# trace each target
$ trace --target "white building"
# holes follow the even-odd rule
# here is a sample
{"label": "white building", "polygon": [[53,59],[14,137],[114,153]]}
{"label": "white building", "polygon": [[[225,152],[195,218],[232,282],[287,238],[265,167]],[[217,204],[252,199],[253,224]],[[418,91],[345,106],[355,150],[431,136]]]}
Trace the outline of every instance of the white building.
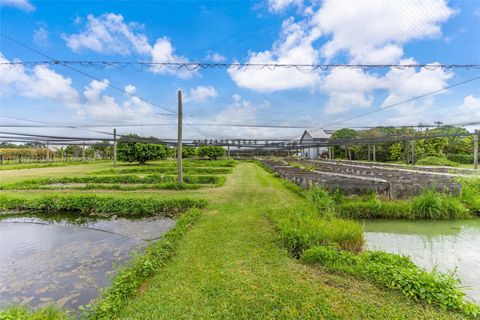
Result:
{"label": "white building", "polygon": [[[300,140],[300,144],[305,145],[326,142],[330,139],[331,135],[333,132],[329,130],[317,129],[313,130],[305,130]],[[322,158],[322,154],[325,158],[328,154],[328,147],[312,147],[303,149],[302,154],[303,157],[313,159]]]}

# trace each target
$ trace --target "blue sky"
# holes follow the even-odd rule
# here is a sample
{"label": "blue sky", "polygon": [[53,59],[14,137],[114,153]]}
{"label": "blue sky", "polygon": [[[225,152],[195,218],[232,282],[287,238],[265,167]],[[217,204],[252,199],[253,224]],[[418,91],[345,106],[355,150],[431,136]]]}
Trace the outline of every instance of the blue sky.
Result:
{"label": "blue sky", "polygon": [[[394,64],[405,63],[480,64],[480,1],[408,0],[332,1],[271,0],[263,1],[186,1],[178,2],[156,1],[50,1],[0,0],[1,32],[47,55],[64,60],[100,60],[166,62],[208,62],[297,63],[304,64],[337,63]],[[478,76],[480,70],[395,70],[367,70],[336,69],[305,74],[293,69],[260,70],[211,69],[192,72],[162,68],[99,68],[75,66],[94,77],[170,109],[176,109],[176,90],[184,91],[186,122],[223,124],[234,123],[288,125],[311,127],[323,127],[362,113],[382,108],[391,104]],[[0,67],[0,115],[66,124],[102,124],[175,123],[175,118],[157,114],[164,111],[61,66]],[[480,120],[480,79],[438,94],[348,122],[342,126],[401,125],[438,121],[451,123]],[[186,125],[186,136],[190,138],[279,137],[296,137],[302,129],[238,128],[198,127],[196,131]],[[0,58],[3,62],[44,60],[42,56],[4,38],[0,38]],[[168,138],[175,137],[175,127],[120,128],[121,133],[134,132]],[[77,136],[89,133],[67,129],[48,129],[48,133],[66,133]],[[1,118],[2,123],[28,123]]]}

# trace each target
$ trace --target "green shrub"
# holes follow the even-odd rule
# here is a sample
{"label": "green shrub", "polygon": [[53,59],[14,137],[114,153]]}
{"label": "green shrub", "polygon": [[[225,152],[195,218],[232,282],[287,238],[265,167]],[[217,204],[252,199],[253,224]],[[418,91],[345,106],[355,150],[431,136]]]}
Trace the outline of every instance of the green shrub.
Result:
{"label": "green shrub", "polygon": [[441,156],[433,157],[435,156],[430,156],[421,159],[417,161],[418,166],[419,165],[426,165],[441,166],[458,167],[458,163],[448,160],[445,156]]}
{"label": "green shrub", "polygon": [[225,148],[224,148],[220,146],[202,146],[197,149],[197,155],[202,158],[207,158],[216,160],[216,159],[224,156],[225,154]]}
{"label": "green shrub", "polygon": [[293,256],[299,257],[304,250],[316,245],[335,245],[345,250],[356,252],[360,251],[364,242],[363,232],[360,226],[357,222],[333,218],[328,220],[319,218],[319,215],[310,208],[297,206],[286,208],[277,209],[269,211],[269,217],[280,233],[285,246]]}
{"label": "green shrub", "polygon": [[460,180],[462,187],[462,192],[460,196],[461,201],[470,211],[473,214],[480,216],[480,178],[475,178],[464,178]]}
{"label": "green shrub", "polygon": [[[91,174],[128,174],[143,173],[160,174],[158,173],[167,174],[177,174],[177,166],[165,166],[161,167],[155,166],[143,166],[141,167],[124,168],[114,169],[110,169],[98,171]],[[188,174],[228,174],[232,172],[232,169],[228,167],[183,167],[183,173]]]}
{"label": "green shrub", "polygon": [[335,213],[335,209],[336,205],[334,199],[328,191],[322,188],[316,187],[312,187],[306,191],[307,198],[313,205],[315,207],[322,217],[332,217]]}
{"label": "green shrub", "polygon": [[0,320],[62,320],[71,319],[64,312],[60,310],[53,306],[50,306],[34,311],[24,306],[12,306],[0,311]]}
{"label": "green shrub", "polygon": [[454,162],[464,164],[473,164],[474,160],[474,158],[473,154],[447,154],[447,159]]}
{"label": "green shrub", "polygon": [[86,311],[90,319],[113,319],[121,310],[125,300],[134,295],[141,284],[149,277],[156,273],[160,272],[167,262],[171,259],[175,252],[179,242],[184,235],[199,218],[201,214],[200,210],[193,209],[181,216],[177,221],[175,227],[162,237],[162,239],[148,246],[142,254],[129,261],[126,266],[122,267],[114,278],[111,286],[103,290],[100,296],[94,304],[87,307]]}
{"label": "green shrub", "polygon": [[439,306],[444,309],[459,311],[469,316],[477,316],[480,312],[480,308],[474,304],[465,301],[465,294],[458,288],[459,280],[452,274],[443,274],[436,271],[427,272],[415,266],[408,257],[382,252],[367,251],[357,255],[346,251],[341,251],[336,248],[329,247],[315,246],[304,252],[301,259],[308,263],[315,263],[326,267],[331,270],[355,276],[369,280],[383,286],[401,291],[406,296],[416,301],[422,301]]}
{"label": "green shrub", "polygon": [[427,191],[422,194],[413,198],[412,201],[412,210],[417,218],[434,219],[459,219],[471,217],[470,211],[462,205],[459,199],[445,194],[432,191]]}
{"label": "green shrub", "polygon": [[66,212],[71,212],[84,215],[91,214],[114,214],[127,217],[144,216],[159,214],[170,217],[174,217],[188,209],[194,207],[201,208],[206,205],[206,201],[187,198],[167,199],[159,199],[150,197],[146,198],[120,198],[109,196],[100,196],[84,194],[79,195],[65,194],[60,195],[46,195],[39,197],[29,198],[7,195],[0,195],[0,210],[5,211],[39,211],[51,213]]}

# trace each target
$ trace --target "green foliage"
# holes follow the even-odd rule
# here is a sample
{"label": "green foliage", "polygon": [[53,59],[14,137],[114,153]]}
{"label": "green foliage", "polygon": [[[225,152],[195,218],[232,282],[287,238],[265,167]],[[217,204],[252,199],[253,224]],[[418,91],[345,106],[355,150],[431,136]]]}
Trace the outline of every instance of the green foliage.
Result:
{"label": "green foliage", "polygon": [[193,209],[179,217],[174,228],[164,235],[161,240],[149,245],[142,254],[129,261],[126,266],[122,267],[114,278],[111,286],[102,292],[100,298],[92,305],[86,308],[89,319],[112,319],[122,308],[126,299],[134,295],[139,287],[145,280],[161,270],[165,265],[173,256],[177,248],[178,244],[184,235],[199,218],[202,212],[197,209]]}
{"label": "green foliage", "polygon": [[185,159],[189,158],[193,158],[197,156],[197,148],[193,147],[189,147],[183,146],[182,149],[182,158],[186,158]]}
{"label": "green foliage", "polygon": [[469,178],[463,178],[459,180],[462,186],[462,192],[460,196],[461,201],[470,211],[473,214],[480,216],[480,178],[471,177]]}
{"label": "green foliage", "polygon": [[306,195],[308,200],[313,204],[322,217],[330,217],[334,216],[336,204],[334,199],[330,193],[326,190],[322,188],[316,187],[312,187],[306,191]]}
{"label": "green foliage", "polygon": [[223,147],[217,146],[203,146],[198,148],[197,153],[199,157],[203,158],[207,158],[216,160],[216,159],[224,156],[225,154],[225,150]]}
{"label": "green foliage", "polygon": [[419,165],[424,165],[443,166],[458,167],[458,163],[448,160],[447,157],[443,156],[429,156],[419,160],[417,163]]}
{"label": "green foliage", "polygon": [[454,162],[464,164],[473,164],[474,160],[474,158],[473,154],[469,154],[465,153],[467,154],[447,154],[447,159]]}
{"label": "green foliage", "polygon": [[342,218],[355,219],[375,219],[379,218],[386,219],[462,219],[471,217],[469,210],[463,206],[458,198],[441,193],[430,191],[426,191],[420,195],[406,200],[381,200],[376,196],[351,199],[347,199],[338,205],[337,215]]}
{"label": "green foliage", "polygon": [[[121,168],[115,169],[109,169],[96,172],[93,174],[121,174],[144,173],[152,173],[177,174],[177,166],[144,166],[142,167]],[[183,168],[183,172],[187,174],[228,174],[232,172],[232,168],[226,167],[191,167],[187,166]]]}
{"label": "green foliage", "polygon": [[480,308],[474,304],[464,301],[465,295],[458,287],[460,281],[452,274],[443,274],[436,271],[427,272],[415,266],[408,257],[383,252],[367,251],[359,254],[338,250],[337,248],[317,246],[311,248],[303,253],[302,260],[308,263],[315,263],[326,267],[331,270],[370,280],[380,285],[400,291],[406,296],[416,301],[422,301],[439,306],[444,309],[458,311],[468,316],[474,317],[480,314]]}
{"label": "green foliage", "polygon": [[363,232],[360,226],[357,222],[333,218],[328,219],[322,219],[312,209],[305,206],[296,206],[272,210],[267,214],[281,235],[285,246],[293,256],[300,257],[303,251],[315,245],[334,245],[346,250],[356,252],[360,251],[364,242]]}
{"label": "green foliage", "polygon": [[432,191],[427,191],[422,194],[413,198],[412,201],[412,210],[417,218],[434,219],[459,219],[471,217],[469,210],[463,206],[459,199],[445,194]]}
{"label": "green foliage", "polygon": [[53,306],[46,307],[39,310],[33,311],[23,306],[12,306],[0,311],[0,320],[63,320],[72,319],[66,314]]}
{"label": "green foliage", "polygon": [[40,211],[46,213],[52,213],[67,212],[76,213],[80,215],[113,214],[126,217],[145,216],[149,216],[159,214],[169,217],[174,217],[188,209],[194,207],[201,208],[206,205],[206,201],[187,198],[165,199],[159,199],[151,197],[139,198],[134,198],[107,196],[99,196],[87,194],[78,194],[44,195],[32,198],[8,195],[0,195],[0,210],[5,211]]}
{"label": "green foliage", "polygon": [[131,139],[142,139],[139,136],[132,134],[119,139],[117,150],[119,160],[129,162],[139,162],[140,164],[144,164],[148,161],[153,160],[159,160],[167,158],[167,149],[164,145],[158,144],[145,143],[137,142],[132,142]]}

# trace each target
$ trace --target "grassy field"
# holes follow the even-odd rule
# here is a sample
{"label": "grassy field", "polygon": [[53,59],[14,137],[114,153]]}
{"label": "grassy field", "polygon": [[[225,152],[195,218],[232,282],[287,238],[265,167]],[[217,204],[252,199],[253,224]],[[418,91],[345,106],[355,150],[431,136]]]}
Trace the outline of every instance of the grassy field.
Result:
{"label": "grassy field", "polygon": [[[240,163],[228,177],[224,187],[193,190],[182,190],[114,191],[110,190],[94,191],[89,190],[81,191],[61,190],[56,193],[82,194],[92,192],[123,197],[139,197],[152,196],[162,199],[184,197],[207,200],[209,205],[194,226],[187,232],[179,243],[173,258],[169,261],[141,286],[134,297],[123,302],[123,308],[115,317],[122,319],[462,319],[460,315],[447,312],[431,306],[411,301],[395,291],[380,288],[364,280],[330,272],[325,268],[303,263],[291,257],[282,244],[280,236],[268,218],[267,213],[272,209],[305,202],[304,198],[287,189],[281,180],[274,177],[253,163]],[[6,171],[0,175],[0,183],[9,183],[31,178],[47,177],[79,176],[95,171],[111,168],[109,163]],[[33,197],[53,193],[46,190],[8,190],[0,193]]]}

